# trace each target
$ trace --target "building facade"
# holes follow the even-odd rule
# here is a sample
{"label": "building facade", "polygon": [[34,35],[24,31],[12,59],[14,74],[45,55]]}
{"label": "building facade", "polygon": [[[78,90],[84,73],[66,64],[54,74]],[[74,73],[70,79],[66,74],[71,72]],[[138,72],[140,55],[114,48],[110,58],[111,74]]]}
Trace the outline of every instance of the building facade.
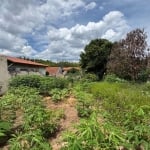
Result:
{"label": "building facade", "polygon": [[42,76],[46,75],[46,68],[48,66],[40,63],[38,63],[31,61],[22,59],[8,56],[4,56],[0,55],[0,95],[7,91],[7,90],[9,79],[18,75],[42,75]]}
{"label": "building facade", "polygon": [[38,63],[31,61],[22,59],[13,57],[7,57],[7,62],[9,75],[12,77],[18,75],[36,74],[37,75],[45,75],[46,73],[46,67],[48,66],[40,63]]}

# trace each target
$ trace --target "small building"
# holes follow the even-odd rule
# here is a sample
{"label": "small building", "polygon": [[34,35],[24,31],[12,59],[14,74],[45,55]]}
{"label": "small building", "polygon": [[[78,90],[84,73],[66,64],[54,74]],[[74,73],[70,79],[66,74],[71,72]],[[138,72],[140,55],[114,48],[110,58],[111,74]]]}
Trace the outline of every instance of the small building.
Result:
{"label": "small building", "polygon": [[61,77],[65,76],[68,72],[69,71],[73,69],[80,70],[80,68],[78,67],[46,67],[46,72],[47,72],[49,76]]}
{"label": "small building", "polygon": [[62,67],[46,67],[46,71],[49,76],[53,76],[58,77],[63,76],[63,72]]}
{"label": "small building", "polygon": [[31,61],[18,58],[7,56],[7,59],[8,71],[10,75],[10,76],[23,75],[29,74],[44,75],[46,74],[46,67],[48,66],[40,63],[38,63]]}
{"label": "small building", "polygon": [[73,71],[80,71],[80,68],[78,67],[64,67],[63,70],[63,74],[66,75],[67,75],[68,72]]}
{"label": "small building", "polygon": [[29,75],[27,74],[33,75],[31,74],[40,75],[46,75],[46,67],[48,66],[40,63],[38,63],[31,61],[22,59],[13,57],[0,55],[0,95],[1,95],[7,91],[8,86],[8,82],[10,78],[15,76],[18,75]]}

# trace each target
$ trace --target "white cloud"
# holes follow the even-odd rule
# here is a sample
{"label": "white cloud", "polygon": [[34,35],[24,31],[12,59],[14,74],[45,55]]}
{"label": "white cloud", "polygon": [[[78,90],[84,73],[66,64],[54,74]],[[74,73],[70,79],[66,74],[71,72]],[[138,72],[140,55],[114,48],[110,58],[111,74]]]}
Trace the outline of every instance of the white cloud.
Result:
{"label": "white cloud", "polygon": [[30,0],[25,1],[25,0],[20,1],[14,0],[10,0],[8,3],[8,0],[5,0],[0,7],[1,11],[0,16],[1,20],[0,21],[0,27],[1,29],[13,34],[17,35],[20,34],[28,33],[32,31],[35,27],[39,26],[39,24],[44,22],[44,18],[43,14],[41,14],[38,10],[39,6],[34,3],[33,0],[29,1]]}
{"label": "white cloud", "polygon": [[16,36],[8,32],[0,30],[0,49],[7,49],[16,51],[16,50],[21,48],[25,43],[26,45],[26,40],[21,38],[18,36]]}
{"label": "white cloud", "polygon": [[0,54],[11,56],[23,56],[31,58],[35,57],[33,56],[37,54],[37,50],[36,52],[31,46],[22,46],[22,47],[18,53],[18,50],[12,50],[4,49],[0,49]]}
{"label": "white cloud", "polygon": [[31,46],[27,45],[28,46],[23,46],[22,50],[21,48],[21,53],[25,55],[23,56],[30,57],[34,57],[32,56],[37,54],[37,50],[36,52]]}
{"label": "white cloud", "polygon": [[[56,60],[61,59],[65,59],[69,60],[78,59],[80,54],[84,47],[91,39],[100,38],[106,38],[112,41],[118,40],[123,37],[126,33],[128,31],[129,27],[123,14],[119,11],[111,11],[102,18],[102,11],[106,12],[115,8],[122,9],[127,16],[127,18],[133,28],[137,27],[146,28],[146,32],[150,34],[149,23],[147,17],[146,17],[149,11],[148,2],[142,2],[139,0],[132,0],[135,2],[131,2],[131,0],[127,0],[127,2],[116,2],[116,0],[106,0],[105,2],[101,2],[97,0],[88,2],[84,0],[0,0],[1,3],[0,8],[1,11],[0,16],[0,53],[19,56],[20,55],[31,57],[35,55],[36,57]],[[133,3],[137,6],[136,9],[132,9],[131,7],[127,8],[130,4],[134,4]],[[96,22],[88,20],[89,19],[97,20],[98,17],[103,19]],[[142,14],[139,12],[145,8]],[[96,12],[100,12],[101,13],[93,14]]]}
{"label": "white cloud", "polygon": [[107,39],[113,40],[113,37],[116,36],[117,33],[112,29],[110,29],[106,31],[102,37],[102,38]]}
{"label": "white cloud", "polygon": [[103,20],[106,22],[112,22],[112,20],[117,21],[117,19],[119,19],[124,16],[121,12],[117,11],[112,11],[110,12],[103,17]]}
{"label": "white cloud", "polygon": [[[26,55],[35,54],[36,51],[30,46],[31,47],[25,45],[29,42],[24,37],[29,34],[33,33],[34,38],[39,37],[42,41],[42,39],[39,32],[37,32],[44,29],[46,33],[46,29],[57,20],[62,18],[63,17],[68,17],[77,11],[80,7],[84,7],[85,3],[81,0],[62,0],[64,1],[56,0],[44,0],[46,1],[38,0],[1,0],[0,11],[1,9],[0,18],[0,46],[1,52],[8,54],[18,54],[23,55],[22,54]],[[47,38],[43,37],[44,41]],[[43,43],[45,42],[40,42]]]}
{"label": "white cloud", "polygon": [[61,29],[52,28],[48,31],[49,43],[50,43],[46,50],[38,54],[37,57],[48,58],[54,60],[61,59],[65,59],[70,60],[70,59],[74,60],[78,60],[79,59],[79,55],[84,48],[87,43],[91,40],[97,38],[105,38],[112,41],[118,40],[122,38],[125,34],[128,31],[129,27],[122,13],[118,11],[112,11],[105,15],[102,20],[101,20],[97,22],[90,22],[86,25],[82,25],[78,24],[74,26],[71,28],[59,28]]}
{"label": "white cloud", "polygon": [[83,0],[61,0],[63,1],[57,0],[47,0],[47,2],[40,7],[39,10],[42,14],[45,14],[46,18],[44,19],[51,19],[49,20],[54,21],[58,19],[59,18],[72,15],[77,9],[85,6],[85,2],[84,4]]}
{"label": "white cloud", "polygon": [[85,10],[87,11],[95,8],[96,7],[96,3],[94,2],[92,2],[90,3],[85,6]]}

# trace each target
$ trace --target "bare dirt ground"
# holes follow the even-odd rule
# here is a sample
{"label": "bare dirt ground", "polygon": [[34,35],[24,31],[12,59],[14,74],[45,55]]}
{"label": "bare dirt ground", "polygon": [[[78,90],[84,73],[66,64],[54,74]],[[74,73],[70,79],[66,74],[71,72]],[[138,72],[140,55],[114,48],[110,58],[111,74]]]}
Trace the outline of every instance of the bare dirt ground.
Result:
{"label": "bare dirt ground", "polygon": [[65,118],[60,121],[60,126],[61,130],[57,133],[55,137],[53,137],[50,139],[49,140],[50,144],[52,145],[52,149],[55,150],[60,150],[60,148],[65,144],[62,141],[62,137],[61,135],[64,131],[69,130],[73,130],[73,125],[79,121],[79,120],[76,108],[75,107],[76,101],[74,97],[70,97],[66,100],[62,102],[56,104],[52,102],[50,97],[46,97],[44,100],[48,109],[54,109],[52,110],[58,109],[62,109],[64,110]]}

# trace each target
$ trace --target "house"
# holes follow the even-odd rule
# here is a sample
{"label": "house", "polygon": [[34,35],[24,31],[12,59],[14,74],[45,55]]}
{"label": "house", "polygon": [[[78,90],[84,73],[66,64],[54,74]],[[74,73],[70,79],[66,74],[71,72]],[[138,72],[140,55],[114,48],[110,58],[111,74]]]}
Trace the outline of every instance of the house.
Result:
{"label": "house", "polygon": [[78,67],[64,67],[63,70],[63,74],[66,75],[69,71],[73,70],[80,71],[80,68]]}
{"label": "house", "polygon": [[23,75],[29,74],[44,75],[46,74],[46,67],[48,66],[40,63],[38,63],[31,61],[18,58],[8,56],[6,57],[7,59],[8,73],[9,71],[10,76]]}
{"label": "house", "polygon": [[46,67],[46,71],[50,77],[51,76],[59,77],[57,76],[61,77],[65,76],[68,72],[69,71],[74,68],[74,69],[79,70],[81,69],[78,67]]}
{"label": "house", "polygon": [[32,74],[41,75],[45,75],[46,73],[46,67],[48,66],[40,63],[38,63],[31,61],[22,59],[14,57],[0,55],[0,95],[7,91],[8,83],[9,79],[14,76],[19,75],[25,75]]}
{"label": "house", "polygon": [[49,76],[53,76],[58,77],[59,76],[63,76],[63,72],[62,67],[46,67],[46,71]]}

